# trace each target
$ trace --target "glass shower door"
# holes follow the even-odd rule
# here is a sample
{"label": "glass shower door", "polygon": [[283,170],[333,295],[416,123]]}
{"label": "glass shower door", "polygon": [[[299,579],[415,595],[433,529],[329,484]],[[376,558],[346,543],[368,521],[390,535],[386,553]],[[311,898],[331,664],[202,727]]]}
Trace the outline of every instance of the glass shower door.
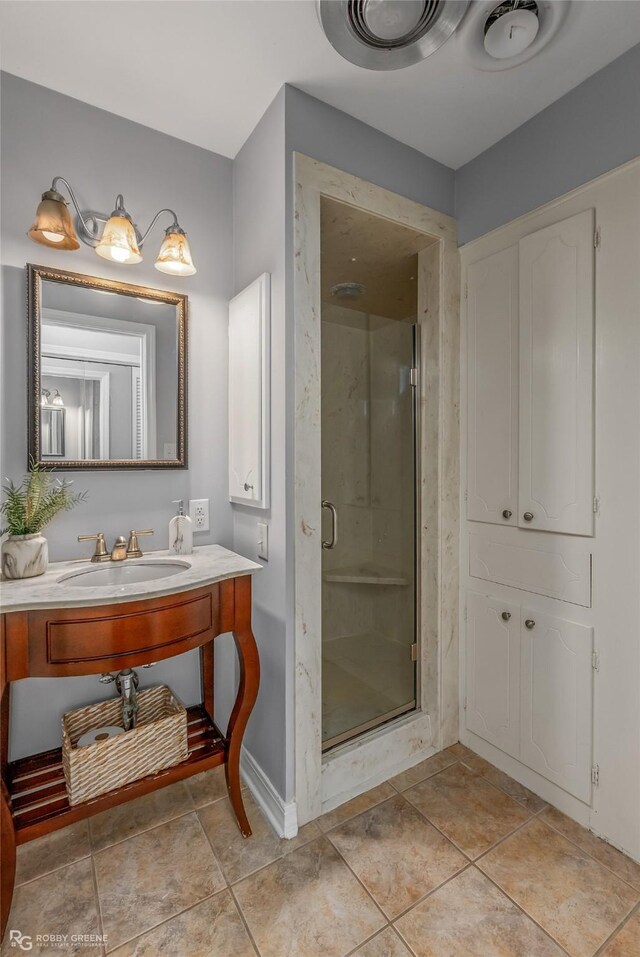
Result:
{"label": "glass shower door", "polygon": [[415,325],[410,321],[392,320],[329,303],[322,308],[322,455],[323,553],[322,567],[323,711],[323,749],[330,747],[416,707],[416,482],[415,451],[416,415],[412,370],[415,366]]}

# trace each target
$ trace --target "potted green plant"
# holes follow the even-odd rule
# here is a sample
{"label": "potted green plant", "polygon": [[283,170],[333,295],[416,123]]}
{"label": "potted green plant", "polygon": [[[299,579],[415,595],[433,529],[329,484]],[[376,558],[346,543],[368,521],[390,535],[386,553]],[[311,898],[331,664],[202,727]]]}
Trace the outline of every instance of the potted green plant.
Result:
{"label": "potted green plant", "polygon": [[72,481],[54,479],[47,470],[33,465],[19,486],[9,479],[3,488],[4,500],[0,506],[3,522],[0,534],[8,533],[9,537],[2,543],[2,572],[6,579],[20,579],[38,576],[46,572],[48,561],[48,544],[41,532],[59,512],[68,510],[86,499],[86,492],[71,494]]}

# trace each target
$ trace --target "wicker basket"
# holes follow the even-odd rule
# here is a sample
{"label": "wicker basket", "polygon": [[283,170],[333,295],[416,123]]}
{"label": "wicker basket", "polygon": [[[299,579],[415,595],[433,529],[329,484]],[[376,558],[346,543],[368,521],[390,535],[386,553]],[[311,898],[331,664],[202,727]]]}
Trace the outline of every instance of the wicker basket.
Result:
{"label": "wicker basket", "polygon": [[62,720],[62,759],[69,804],[76,805],[130,783],[160,770],[180,763],[188,758],[186,709],[167,686],[160,686],[139,692],[137,726],[124,734],[78,748],[76,743],[84,733],[95,727],[122,725],[121,698],[115,698],[64,714]]}

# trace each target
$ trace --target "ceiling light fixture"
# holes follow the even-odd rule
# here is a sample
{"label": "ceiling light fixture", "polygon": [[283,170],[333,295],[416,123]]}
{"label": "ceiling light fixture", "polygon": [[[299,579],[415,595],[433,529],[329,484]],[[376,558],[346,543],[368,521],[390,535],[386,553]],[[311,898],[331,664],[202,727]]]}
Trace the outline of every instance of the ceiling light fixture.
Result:
{"label": "ceiling light fixture", "polygon": [[419,62],[437,50],[454,32],[467,10],[469,0],[319,0],[319,16],[326,36],[340,55],[356,65],[373,70],[391,70],[403,68]]}
{"label": "ceiling light fixture", "polygon": [[[161,215],[167,213],[172,216],[172,223],[167,229],[154,265],[160,271],[175,276],[190,276],[196,273],[186,233],[181,227],[173,210],[165,208],[156,213],[146,231],[141,235],[126,208],[121,193],[117,196],[114,210],[109,217],[93,211],[81,211],[71,185],[62,177],[58,176],[53,179],[51,189],[45,192],[37,209],[34,223],[28,233],[32,241],[57,249],[74,250],[80,247],[79,239],[94,249],[96,254],[109,261],[125,265],[136,264],[142,261],[142,248],[147,237]],[[58,189],[58,184],[64,184],[77,214],[75,229],[70,215],[67,202]]]}
{"label": "ceiling light fixture", "polygon": [[484,46],[487,53],[495,59],[508,59],[519,55],[529,48],[536,38],[540,26],[537,5],[533,0],[522,2],[518,0],[511,0],[496,7],[485,23],[484,40]]}
{"label": "ceiling light fixture", "polygon": [[466,56],[474,67],[482,71],[498,72],[518,67],[539,54],[556,39],[557,35],[579,16],[575,4],[568,0],[494,0],[475,0],[470,6],[460,33],[459,40]]}

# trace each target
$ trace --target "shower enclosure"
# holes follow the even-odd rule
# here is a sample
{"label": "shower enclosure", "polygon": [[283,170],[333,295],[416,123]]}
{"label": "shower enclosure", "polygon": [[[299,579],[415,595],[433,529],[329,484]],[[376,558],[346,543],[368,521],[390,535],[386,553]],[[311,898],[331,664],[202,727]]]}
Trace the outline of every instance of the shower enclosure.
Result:
{"label": "shower enclosure", "polygon": [[400,320],[360,310],[358,298],[368,292],[362,285],[345,283],[335,288],[331,300],[321,302],[321,480],[323,515],[322,566],[322,737],[323,751],[417,707],[416,585],[416,407],[417,329],[414,315]]}
{"label": "shower enclosure", "polygon": [[446,215],[301,154],[294,153],[293,284],[294,293],[293,484],[292,538],[294,549],[291,583],[294,648],[292,730],[295,742],[294,787],[296,823],[303,825],[458,740],[458,701],[459,382],[458,257],[455,222]]}

